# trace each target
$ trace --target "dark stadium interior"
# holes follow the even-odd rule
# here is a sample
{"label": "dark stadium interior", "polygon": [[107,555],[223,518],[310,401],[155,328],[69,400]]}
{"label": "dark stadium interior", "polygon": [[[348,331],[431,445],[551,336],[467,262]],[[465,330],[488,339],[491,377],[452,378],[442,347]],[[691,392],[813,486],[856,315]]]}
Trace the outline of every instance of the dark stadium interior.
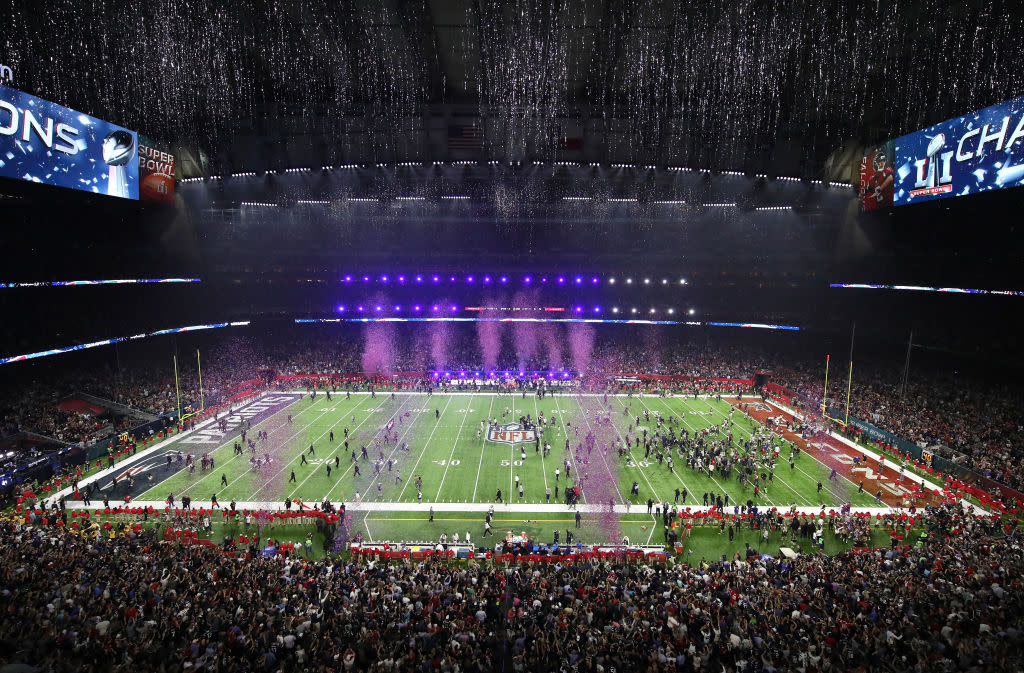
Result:
{"label": "dark stadium interior", "polygon": [[[1024,671],[1024,557],[1018,530],[1024,492],[1024,161],[994,163],[985,136],[1020,160],[1024,130],[1024,4],[1018,0],[0,0],[0,87],[130,130],[174,158],[173,199],[117,198],[84,181],[12,173],[4,163],[39,153],[13,105],[0,96],[0,673],[858,673]],[[630,434],[656,422],[671,476],[730,474],[723,442],[707,467],[705,437],[733,444],[733,410],[747,429],[746,460],[794,473],[793,450],[850,487],[835,503],[810,479],[803,501],[591,500],[581,536],[634,523],[648,544],[634,557],[628,537],[559,546],[532,536],[570,525],[572,513],[522,501],[504,542],[479,541],[489,494],[447,513],[476,553],[436,537],[434,502],[360,488],[313,506],[254,482],[241,536],[228,467],[218,487],[232,514],[197,486],[194,505],[136,498],[185,474],[201,455],[204,484],[208,448],[187,441],[206,430],[242,457],[247,429],[291,427],[293,407],[240,411],[283,394],[296,410],[321,393],[380,399],[397,407],[369,436],[398,447],[399,400],[506,394],[576,400],[575,440],[631,469]],[[900,204],[888,177],[914,181],[912,155],[901,167],[883,160],[898,140],[1008,104],[1002,135],[979,130],[977,183]],[[660,412],[639,417],[643,398],[708,403],[684,415],[709,427],[663,436]],[[410,480],[449,407],[412,409],[435,423],[411,466],[396,461]],[[410,556],[402,525],[428,530],[427,553]],[[53,286],[67,280],[194,279],[195,281]],[[484,454],[475,416],[452,433],[476,432],[479,483]],[[792,429],[788,466],[771,443]],[[520,469],[513,438],[501,467]]]}

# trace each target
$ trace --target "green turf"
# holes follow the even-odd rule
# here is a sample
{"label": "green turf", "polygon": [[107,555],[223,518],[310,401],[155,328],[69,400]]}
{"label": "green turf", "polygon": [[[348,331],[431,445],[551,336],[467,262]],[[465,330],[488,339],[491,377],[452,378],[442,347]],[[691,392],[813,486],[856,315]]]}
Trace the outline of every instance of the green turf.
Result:
{"label": "green turf", "polygon": [[[308,396],[252,428],[268,430],[271,439],[258,449],[271,452],[276,461],[269,470],[251,470],[248,450],[241,456],[233,456],[233,438],[211,453],[217,465],[213,471],[178,472],[136,499],[162,501],[171,493],[208,501],[215,492],[220,501],[280,501],[287,497],[309,502],[353,500],[358,492],[364,501],[417,502],[413,477],[423,476],[422,503],[484,503],[493,501],[499,487],[507,503],[545,504],[545,487],[552,488],[551,508],[560,510],[563,490],[569,481],[564,474],[565,439],[568,434],[574,447],[591,428],[601,398],[587,398],[582,409],[578,398],[558,395],[539,400],[534,395],[498,395],[490,392],[472,395],[420,395],[380,393],[375,399],[364,394],[335,396],[328,402],[321,392],[313,401]],[[614,457],[606,461],[594,454],[592,465],[582,470],[618,474],[617,504],[625,502],[634,479],[640,484],[639,497],[631,498],[635,513],[645,513],[647,499],[673,502],[676,487],[690,491],[686,504],[703,504],[703,492],[729,493],[731,502],[750,499],[752,491],[742,489],[734,479],[726,481],[690,470],[677,458],[674,473],[656,462],[644,461],[643,450],[632,452],[630,466]],[[803,506],[834,505],[849,501],[856,505],[873,505],[873,496],[856,493],[856,487],[844,478],[837,483],[826,480],[830,470],[809,455],[800,455],[794,471],[781,461],[769,489],[757,504],[782,507],[794,504]],[[644,409],[677,416],[684,411],[685,425],[692,433],[726,418],[731,405],[711,399],[647,397],[642,399],[608,398],[616,434],[621,437]],[[481,419],[501,416],[507,406],[511,411],[509,423],[526,413],[558,419],[543,438],[553,446],[547,458],[530,444],[508,446],[477,437]],[[394,470],[375,478],[371,461],[358,460],[362,475],[354,477],[350,456],[343,448],[345,427],[351,432],[350,451],[367,442],[378,427],[397,414],[403,420],[395,427],[408,452],[386,447],[396,460]],[[755,424],[737,411],[735,434],[740,442],[748,438]],[[516,474],[524,486],[524,499],[512,491]],[[307,455],[308,464],[301,464],[301,457],[312,443],[316,456]],[[827,486],[820,495],[815,491],[818,480]],[[328,478],[324,462],[329,460],[333,471]],[[631,405],[630,417],[622,413],[625,404]],[[557,467],[564,471],[557,482],[554,473]],[[333,443],[327,439],[332,429],[336,435]],[[291,425],[285,422],[288,413],[294,416]],[[228,485],[222,487],[221,476],[227,477]]]}

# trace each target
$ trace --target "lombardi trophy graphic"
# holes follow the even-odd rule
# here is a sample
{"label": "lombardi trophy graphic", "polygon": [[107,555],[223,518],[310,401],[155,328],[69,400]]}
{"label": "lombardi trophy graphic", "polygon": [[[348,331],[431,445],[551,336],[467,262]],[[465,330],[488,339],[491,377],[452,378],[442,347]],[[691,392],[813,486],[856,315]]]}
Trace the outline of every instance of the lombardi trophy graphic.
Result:
{"label": "lombardi trophy graphic", "polygon": [[126,131],[120,130],[109,133],[104,139],[102,145],[103,159],[108,165],[108,195],[124,198],[129,198],[126,164],[130,162],[135,155],[135,142],[133,136]]}

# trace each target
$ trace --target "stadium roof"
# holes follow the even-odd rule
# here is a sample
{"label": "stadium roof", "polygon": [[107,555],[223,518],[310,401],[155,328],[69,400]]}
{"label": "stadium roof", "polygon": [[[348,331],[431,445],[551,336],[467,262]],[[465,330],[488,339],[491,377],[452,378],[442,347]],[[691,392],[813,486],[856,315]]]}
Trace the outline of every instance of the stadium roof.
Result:
{"label": "stadium roof", "polygon": [[[650,1],[633,2],[420,0],[271,1],[199,0],[151,3],[128,12],[109,3],[17,1],[2,40],[2,60],[15,71],[14,86],[141,131],[179,147],[184,176],[356,163],[474,160],[563,160],[611,164],[682,166],[835,179],[843,147],[863,145],[1011,97],[1024,89],[1024,55],[1016,46],[1022,22],[1018,3],[998,0],[958,3],[924,0],[894,5],[852,2]],[[75,60],[74,68],[59,60],[64,53]]]}

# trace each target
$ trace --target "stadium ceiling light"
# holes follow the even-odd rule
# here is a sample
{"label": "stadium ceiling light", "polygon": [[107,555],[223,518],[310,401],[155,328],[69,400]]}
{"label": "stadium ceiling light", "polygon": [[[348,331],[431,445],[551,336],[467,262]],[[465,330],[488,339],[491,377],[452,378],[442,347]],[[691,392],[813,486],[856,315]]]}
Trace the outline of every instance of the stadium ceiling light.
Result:
{"label": "stadium ceiling light", "polygon": [[596,284],[595,285],[599,283],[599,278],[595,276],[596,277],[592,277],[592,284]]}
{"label": "stadium ceiling light", "polygon": [[627,278],[626,281],[627,284],[632,284],[632,278]]}
{"label": "stadium ceiling light", "polygon": [[399,283],[404,283],[406,279],[407,278],[403,275],[399,275],[398,278]]}
{"label": "stadium ceiling light", "polygon": [[565,280],[564,276],[559,276],[557,279],[557,283],[560,284],[564,284]]}
{"label": "stadium ceiling light", "polygon": [[344,305],[339,305],[337,310],[339,311],[337,312],[345,312],[346,308]]}
{"label": "stadium ceiling light", "polygon": [[647,285],[651,284],[650,283],[650,279],[649,278],[645,278],[644,280],[644,284]]}
{"label": "stadium ceiling light", "polygon": [[609,278],[609,284],[615,284],[616,280],[614,277],[610,277],[612,278]]}
{"label": "stadium ceiling light", "polygon": [[674,314],[674,308],[670,308],[666,311],[671,315]]}
{"label": "stadium ceiling light", "polygon": [[616,314],[618,313],[618,307],[613,307],[612,310],[613,313]]}
{"label": "stadium ceiling light", "polygon": [[668,280],[667,279],[663,279],[662,282],[663,285],[667,285],[668,284]]}
{"label": "stadium ceiling light", "polygon": [[686,280],[684,279],[680,279],[679,283],[680,285],[684,285],[686,284]]}
{"label": "stadium ceiling light", "polygon": [[582,282],[582,277],[577,276],[575,279],[575,283],[579,286]]}
{"label": "stadium ceiling light", "polygon": [[485,275],[483,281],[486,285],[487,284],[491,283],[491,279],[492,280],[490,275]]}
{"label": "stadium ceiling light", "polygon": [[635,307],[631,309],[631,313],[635,314],[637,313],[637,309]]}
{"label": "stadium ceiling light", "polygon": [[649,312],[649,313],[653,314],[656,313],[656,309],[652,307]]}
{"label": "stadium ceiling light", "polygon": [[688,314],[692,316],[693,315],[695,314],[695,309],[691,308],[688,310]]}
{"label": "stadium ceiling light", "polygon": [[418,275],[414,278],[417,283],[421,283],[423,279],[422,275]]}
{"label": "stadium ceiling light", "polygon": [[435,283],[439,283],[440,279],[438,275],[434,275],[431,280]]}

